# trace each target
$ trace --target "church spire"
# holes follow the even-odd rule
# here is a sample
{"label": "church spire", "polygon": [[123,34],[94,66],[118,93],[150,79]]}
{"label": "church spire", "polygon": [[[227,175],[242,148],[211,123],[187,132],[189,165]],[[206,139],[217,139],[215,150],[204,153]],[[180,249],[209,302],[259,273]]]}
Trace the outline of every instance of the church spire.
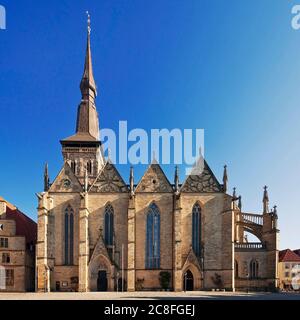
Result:
{"label": "church spire", "polygon": [[74,173],[80,178],[80,182],[84,187],[85,179],[85,167],[89,166],[90,169],[89,176],[97,176],[105,161],[102,150],[100,138],[100,134],[98,113],[96,109],[95,100],[97,95],[97,91],[93,73],[91,47],[91,21],[89,13],[87,11],[87,43],[85,59],[84,70],[80,85],[82,96],[80,103],[77,110],[77,115],[76,130],[75,134],[65,139],[61,140],[63,157],[70,165],[79,164]]}
{"label": "church spire", "polygon": [[97,95],[97,91],[95,82],[93,74],[92,57],[91,50],[91,21],[89,13],[87,12],[88,17],[87,24],[87,43],[85,60],[84,71],[80,85],[80,89],[82,94],[82,99],[78,109],[77,117],[76,134],[77,139],[79,134],[81,136],[80,140],[100,140],[98,114],[96,109],[95,100]]}
{"label": "church spire", "polygon": [[80,88],[82,93],[82,99],[85,100],[90,100],[90,99],[94,100],[97,95],[97,90],[93,74],[92,58],[91,49],[91,38],[90,40],[91,32],[91,22],[90,15],[87,11],[87,18],[88,16],[87,25],[87,42],[86,53],[84,71],[82,79],[80,84]]}

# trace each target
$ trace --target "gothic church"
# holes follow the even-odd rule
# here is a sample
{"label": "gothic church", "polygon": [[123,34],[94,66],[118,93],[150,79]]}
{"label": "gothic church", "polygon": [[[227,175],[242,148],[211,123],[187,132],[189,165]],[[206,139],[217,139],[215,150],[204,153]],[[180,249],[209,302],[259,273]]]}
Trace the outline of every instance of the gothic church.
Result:
{"label": "gothic church", "polygon": [[[100,143],[98,115],[95,102],[97,90],[93,74],[89,26],[84,71],[80,86],[82,98],[78,108],[76,133],[68,138],[61,140],[62,152],[64,161],[61,169],[54,181],[50,184],[47,166],[44,175],[44,192],[38,193],[37,287],[38,292],[63,291],[125,291],[170,289],[175,291],[224,289],[229,290],[243,290],[249,287],[258,290],[268,290],[277,288],[278,236],[276,207],[269,211],[269,200],[266,186],[264,191],[262,212],[258,214],[242,212],[241,200],[235,193],[231,196],[227,192],[227,172],[225,166],[222,185],[217,179],[205,160],[202,174],[188,176],[184,182],[180,184],[177,168],[174,175],[174,183],[170,183],[159,164],[153,161],[137,184],[134,180],[134,168],[131,168],[128,184],[123,180],[114,164],[104,158]],[[245,232],[250,232],[260,240],[252,244],[245,237]]]}

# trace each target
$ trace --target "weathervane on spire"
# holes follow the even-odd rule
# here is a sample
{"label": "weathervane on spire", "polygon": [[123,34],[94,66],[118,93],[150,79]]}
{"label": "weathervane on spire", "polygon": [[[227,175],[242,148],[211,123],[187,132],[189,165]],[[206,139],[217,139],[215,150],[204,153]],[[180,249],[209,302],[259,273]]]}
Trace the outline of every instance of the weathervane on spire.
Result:
{"label": "weathervane on spire", "polygon": [[91,34],[91,18],[89,12],[90,11],[86,11],[87,17],[88,31],[89,34]]}

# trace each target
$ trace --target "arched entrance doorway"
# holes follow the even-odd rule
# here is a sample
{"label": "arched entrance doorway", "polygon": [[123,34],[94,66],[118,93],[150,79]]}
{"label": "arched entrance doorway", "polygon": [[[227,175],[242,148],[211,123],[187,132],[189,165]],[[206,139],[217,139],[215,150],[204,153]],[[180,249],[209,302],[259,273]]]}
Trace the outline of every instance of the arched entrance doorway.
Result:
{"label": "arched entrance doorway", "polygon": [[183,281],[183,285],[184,291],[193,291],[194,289],[194,278],[192,272],[189,270],[187,270],[184,275]]}
{"label": "arched entrance doorway", "polygon": [[108,288],[107,273],[105,270],[101,270],[98,272],[97,285],[97,291],[102,292],[103,292],[107,291]]}
{"label": "arched entrance doorway", "polygon": [[94,292],[113,291],[114,289],[114,269],[107,257],[101,254],[92,259],[89,265],[89,291]]}

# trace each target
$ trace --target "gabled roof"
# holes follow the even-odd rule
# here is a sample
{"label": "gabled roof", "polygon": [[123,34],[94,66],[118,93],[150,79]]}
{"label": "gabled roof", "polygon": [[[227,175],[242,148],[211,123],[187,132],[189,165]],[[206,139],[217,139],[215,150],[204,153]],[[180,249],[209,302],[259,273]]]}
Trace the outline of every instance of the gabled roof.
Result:
{"label": "gabled roof", "polygon": [[110,160],[108,160],[98,175],[89,189],[89,192],[101,192],[105,193],[106,192],[110,193],[119,192],[128,192],[128,188],[126,184],[116,168],[112,163]]}
{"label": "gabled roof", "polygon": [[300,262],[300,256],[296,254],[296,253],[289,249],[286,249],[279,252],[279,262]]}
{"label": "gabled roof", "polygon": [[24,236],[27,244],[32,243],[36,244],[37,238],[37,223],[35,222],[18,209],[17,207],[8,202],[0,196],[0,201],[5,201],[7,206],[6,209],[6,219],[9,220],[14,220],[16,223],[16,235],[19,236]]}
{"label": "gabled roof", "polygon": [[13,204],[10,203],[6,200],[0,196],[0,201],[5,202],[7,207],[8,207],[13,210],[17,209],[16,208]]}
{"label": "gabled roof", "polygon": [[188,175],[186,179],[182,185],[180,191],[183,192],[202,192],[206,193],[215,192],[223,192],[223,189],[221,185],[210,168],[205,159],[200,158],[195,165],[190,175]]}
{"label": "gabled roof", "polygon": [[292,251],[297,254],[299,257],[300,255],[300,249],[297,249]]}
{"label": "gabled roof", "polygon": [[150,165],[144,174],[137,186],[135,191],[136,193],[143,192],[169,192],[167,193],[173,192],[173,188],[165,174],[159,164],[158,164],[155,159]]}
{"label": "gabled roof", "polygon": [[[80,182],[76,176],[67,162],[65,161],[63,166],[59,173],[52,184],[49,190],[49,192],[78,192],[82,191],[82,186]],[[69,184],[65,184],[66,179],[70,182]]]}

